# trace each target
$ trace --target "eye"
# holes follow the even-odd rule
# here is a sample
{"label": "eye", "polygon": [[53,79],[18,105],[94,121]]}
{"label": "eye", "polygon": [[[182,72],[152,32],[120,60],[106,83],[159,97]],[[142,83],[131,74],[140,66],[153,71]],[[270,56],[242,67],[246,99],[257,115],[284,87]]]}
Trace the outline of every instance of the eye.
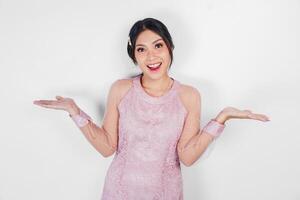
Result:
{"label": "eye", "polygon": [[154,46],[159,48],[163,46],[163,44],[162,43],[158,43]]}
{"label": "eye", "polygon": [[143,52],[144,50],[144,48],[137,48],[138,53],[139,52]]}

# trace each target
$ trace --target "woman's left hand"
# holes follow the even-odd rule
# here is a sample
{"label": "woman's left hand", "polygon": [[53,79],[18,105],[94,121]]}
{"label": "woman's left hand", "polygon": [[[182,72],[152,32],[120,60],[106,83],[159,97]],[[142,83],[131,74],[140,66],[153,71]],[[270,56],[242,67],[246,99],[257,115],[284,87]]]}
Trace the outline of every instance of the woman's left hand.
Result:
{"label": "woman's left hand", "polygon": [[232,107],[225,107],[220,113],[216,119],[216,120],[221,122],[222,123],[223,123],[228,120],[233,118],[244,119],[252,119],[262,121],[270,121],[268,117],[269,116],[263,115],[265,114],[252,113],[252,111],[250,110],[240,110],[236,108]]}

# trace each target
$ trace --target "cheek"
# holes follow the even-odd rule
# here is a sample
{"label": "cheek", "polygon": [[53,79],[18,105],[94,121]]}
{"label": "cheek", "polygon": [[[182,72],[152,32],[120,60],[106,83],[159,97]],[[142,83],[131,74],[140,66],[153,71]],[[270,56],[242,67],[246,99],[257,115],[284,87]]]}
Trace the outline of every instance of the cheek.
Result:
{"label": "cheek", "polygon": [[145,55],[144,57],[143,54],[136,54],[135,56],[136,60],[144,60]]}
{"label": "cheek", "polygon": [[140,65],[145,62],[146,58],[147,57],[141,54],[136,54],[135,57],[136,60],[139,65]]}
{"label": "cheek", "polygon": [[165,61],[172,59],[171,58],[169,51],[168,50],[163,52],[162,53],[161,55]]}

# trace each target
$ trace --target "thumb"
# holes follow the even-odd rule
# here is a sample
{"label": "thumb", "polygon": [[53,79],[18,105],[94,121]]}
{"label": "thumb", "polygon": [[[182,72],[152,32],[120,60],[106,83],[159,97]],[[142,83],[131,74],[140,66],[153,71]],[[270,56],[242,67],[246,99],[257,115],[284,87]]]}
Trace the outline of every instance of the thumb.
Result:
{"label": "thumb", "polygon": [[59,100],[63,99],[63,97],[62,96],[58,96],[57,94],[56,99]]}

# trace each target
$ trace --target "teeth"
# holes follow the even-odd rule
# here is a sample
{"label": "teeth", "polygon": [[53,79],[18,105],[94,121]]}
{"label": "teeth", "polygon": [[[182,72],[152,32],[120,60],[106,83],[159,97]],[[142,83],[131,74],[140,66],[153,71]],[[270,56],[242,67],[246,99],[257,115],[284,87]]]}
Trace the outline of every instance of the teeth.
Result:
{"label": "teeth", "polygon": [[157,67],[162,63],[155,63],[157,64],[152,64],[148,65],[148,67],[153,68]]}

